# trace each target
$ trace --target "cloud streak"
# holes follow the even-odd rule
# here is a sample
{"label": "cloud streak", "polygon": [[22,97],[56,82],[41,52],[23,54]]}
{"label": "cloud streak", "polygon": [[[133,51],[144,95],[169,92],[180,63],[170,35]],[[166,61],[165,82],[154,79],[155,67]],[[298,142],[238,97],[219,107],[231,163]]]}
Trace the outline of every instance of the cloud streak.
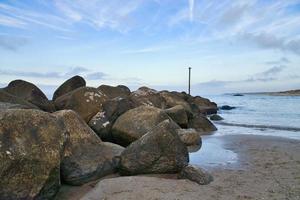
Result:
{"label": "cloud streak", "polygon": [[29,42],[28,38],[20,37],[16,37],[4,35],[0,35],[0,48],[4,49],[5,50],[12,51],[16,51],[23,46],[24,46],[29,43]]}

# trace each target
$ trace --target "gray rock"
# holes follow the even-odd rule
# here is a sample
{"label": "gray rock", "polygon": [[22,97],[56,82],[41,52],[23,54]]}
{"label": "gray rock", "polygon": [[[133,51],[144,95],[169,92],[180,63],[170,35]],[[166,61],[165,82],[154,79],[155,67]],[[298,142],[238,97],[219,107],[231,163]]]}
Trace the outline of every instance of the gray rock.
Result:
{"label": "gray rock", "polygon": [[177,123],[180,127],[185,128],[187,128],[188,124],[188,116],[185,109],[182,105],[178,105],[171,108],[165,110],[165,111],[172,120]]}
{"label": "gray rock", "polygon": [[34,105],[23,99],[13,95],[7,92],[2,89],[0,89],[0,102],[6,103],[15,104],[21,105],[32,109],[39,109],[38,107]]}
{"label": "gray rock", "polygon": [[183,143],[189,146],[192,145],[196,145],[201,146],[202,142],[201,137],[201,133],[200,133],[194,129],[177,129],[177,134],[178,134],[180,138]]}
{"label": "gray rock", "polygon": [[131,93],[129,88],[125,86],[115,86],[117,87],[105,85],[102,85],[98,87],[98,90],[104,94],[110,99],[117,98],[115,97],[120,97],[124,98],[129,96],[130,94]]}
{"label": "gray rock", "polygon": [[128,98],[126,98],[116,97],[116,98],[108,100],[102,104],[101,109],[89,122],[89,126],[93,129],[102,140],[107,141],[114,141],[111,133],[111,129],[118,117],[127,111],[133,108],[134,108],[133,102]]}
{"label": "gray rock", "polygon": [[165,102],[164,98],[160,96],[159,92],[153,89],[146,87],[142,87],[137,90],[131,93],[130,97],[133,102],[135,103],[135,107],[142,106],[152,106],[163,109],[165,108]]}
{"label": "gray rock", "polygon": [[187,148],[180,139],[176,131],[177,128],[171,120],[165,120],[158,125],[142,137],[127,147],[122,153],[120,157],[119,173],[123,175],[145,174],[154,173],[175,173],[181,171],[181,169],[187,165],[189,161],[189,157],[188,153]]}
{"label": "gray rock", "polygon": [[55,111],[55,108],[53,103],[47,99],[46,95],[41,91],[38,87],[31,83],[23,80],[14,80],[9,83],[7,87],[3,88],[4,91],[10,94],[18,97],[36,106],[45,111],[51,112]]}
{"label": "gray rock", "polygon": [[52,100],[54,101],[59,97],[64,95],[76,89],[81,87],[85,87],[86,86],[86,82],[83,77],[79,76],[73,76],[73,77],[64,82],[64,83],[57,88],[53,95],[53,96]]}
{"label": "gray rock", "polygon": [[107,100],[107,97],[95,88],[89,87],[80,87],[62,96],[58,97],[55,101],[55,105],[58,110],[69,109],[73,110],[76,112],[88,123],[92,117],[96,115],[101,109],[102,104]]}
{"label": "gray rock", "polygon": [[202,115],[198,115],[190,120],[188,126],[189,128],[193,128],[200,132],[205,133],[209,133],[217,130],[217,129],[212,122],[209,121],[206,117]]}
{"label": "gray rock", "polygon": [[67,183],[73,185],[81,185],[85,183],[90,181],[95,180],[104,176],[115,172],[116,166],[114,162],[114,157],[119,156],[124,148],[118,145],[110,143],[104,143],[87,125],[74,111],[68,110],[64,110],[55,113],[55,115],[64,120],[67,131],[69,135],[66,142],[63,158],[61,165],[61,171],[63,180]]}
{"label": "gray rock", "polygon": [[117,119],[112,128],[112,134],[115,142],[123,146],[127,146],[127,145],[141,137],[161,122],[169,118],[167,114],[162,110],[158,108],[150,106],[141,106],[136,108],[129,110],[123,114]]}
{"label": "gray rock", "polygon": [[225,120],[222,118],[222,117],[216,114],[210,116],[210,120],[217,121]]}
{"label": "gray rock", "polygon": [[66,131],[63,122],[50,114],[42,111],[29,109],[9,109],[0,112],[0,187],[0,199],[11,200],[36,199],[53,199],[60,186],[60,161],[65,140]]}
{"label": "gray rock", "polygon": [[196,166],[192,165],[187,165],[189,166],[184,167],[180,173],[178,174],[178,178],[183,179],[188,179],[197,183],[201,185],[206,185],[213,181],[213,177],[207,172],[203,170]]}

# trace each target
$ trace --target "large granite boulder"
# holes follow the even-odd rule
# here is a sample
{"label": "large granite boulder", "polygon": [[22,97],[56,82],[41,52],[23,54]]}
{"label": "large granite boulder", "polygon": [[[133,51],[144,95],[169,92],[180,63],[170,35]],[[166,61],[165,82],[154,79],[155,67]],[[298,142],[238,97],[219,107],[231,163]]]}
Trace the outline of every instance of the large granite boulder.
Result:
{"label": "large granite boulder", "polygon": [[137,90],[131,93],[130,97],[133,101],[135,103],[136,107],[144,105],[149,106],[153,106],[159,108],[165,108],[165,102],[164,98],[161,97],[158,91],[155,90],[147,87],[142,87]]}
{"label": "large granite boulder", "polygon": [[89,87],[80,87],[62,96],[58,97],[55,101],[55,105],[58,110],[66,109],[70,109],[75,111],[87,122],[89,122],[92,117],[101,110],[102,105],[107,99],[106,95],[103,94],[95,88]]}
{"label": "large granite boulder", "polygon": [[113,141],[113,138],[111,133],[111,129],[114,123],[120,115],[121,115],[127,111],[134,108],[134,104],[129,98],[125,98],[117,97],[116,98],[108,100],[102,104],[101,110],[89,121],[89,125],[97,134],[102,140],[107,141]]}
{"label": "large granite boulder", "polygon": [[67,130],[68,136],[65,147],[63,158],[61,165],[61,174],[64,181],[69,184],[74,185],[81,185],[85,183],[90,181],[95,180],[104,176],[115,172],[116,165],[113,160],[115,156],[119,156],[122,151],[123,151],[123,147],[115,144],[102,142],[101,140],[74,111],[68,110],[62,110],[54,114],[63,120]]}
{"label": "large granite boulder", "polygon": [[10,82],[7,87],[3,88],[4,91],[10,94],[18,97],[30,103],[35,105],[41,109],[45,111],[51,112],[55,111],[55,108],[53,103],[47,99],[46,95],[41,91],[38,87],[31,83],[23,80],[15,80],[11,82]]}
{"label": "large granite boulder", "polygon": [[189,157],[187,148],[180,139],[176,131],[177,128],[171,120],[165,120],[155,127],[142,137],[128,146],[121,154],[119,164],[119,173],[123,175],[145,174],[170,173],[175,173],[181,171],[183,167],[187,165],[189,161]]}
{"label": "large granite boulder", "polygon": [[50,114],[42,111],[29,109],[12,109],[8,110],[4,110],[0,112],[0,187],[0,199],[11,200],[38,199],[53,199],[60,186],[60,162],[66,133],[63,121],[58,119]]}
{"label": "large granite boulder", "polygon": [[206,115],[212,114],[216,114],[218,109],[216,103],[212,102],[208,99],[198,96],[194,97],[192,97],[188,98],[188,102],[189,102],[192,108],[193,112],[194,113],[198,114],[199,113]]}
{"label": "large granite boulder", "polygon": [[98,87],[98,90],[104,94],[109,98],[112,99],[118,97],[122,97],[124,98],[129,96],[131,92],[129,88],[125,86],[122,85],[114,87],[115,86],[104,85],[102,85]]}
{"label": "large granite boulder", "polygon": [[189,104],[183,97],[181,93],[175,92],[161,91],[160,94],[161,97],[163,97],[166,103],[166,108],[170,108],[179,105],[183,106],[187,113],[191,113],[191,108]]}
{"label": "large granite boulder", "polygon": [[177,123],[180,127],[185,128],[187,128],[188,124],[188,117],[187,113],[185,109],[182,105],[178,105],[171,108],[165,110],[165,111],[172,120]]}
{"label": "large granite boulder", "polygon": [[112,135],[115,142],[123,146],[127,146],[127,145],[141,137],[161,122],[169,118],[167,114],[162,110],[158,108],[150,106],[141,106],[136,108],[129,110],[120,116],[115,122],[112,128]]}
{"label": "large granite boulder", "polygon": [[192,129],[177,129],[177,134],[178,134],[180,138],[183,143],[190,146],[191,145],[202,145],[201,134],[202,133],[200,133],[194,129],[190,128]]}
{"label": "large granite boulder", "polygon": [[85,87],[86,86],[86,82],[83,77],[79,76],[74,76],[66,81],[55,90],[57,91],[54,92],[52,100],[54,101],[59,97],[64,95],[76,89],[81,87]]}
{"label": "large granite boulder", "polygon": [[27,108],[35,109],[39,109],[38,107],[18,97],[13,95],[6,92],[2,89],[0,89],[0,102],[6,103],[15,104],[21,105]]}
{"label": "large granite boulder", "polygon": [[196,166],[192,165],[187,165],[189,166],[184,167],[180,173],[178,174],[178,178],[181,179],[188,179],[197,183],[201,185],[206,185],[213,181],[213,177],[207,172],[203,170]]}
{"label": "large granite boulder", "polygon": [[199,115],[189,120],[188,128],[193,128],[202,133],[207,133],[212,132],[217,130],[217,129],[212,122],[208,120],[205,116],[201,115]]}

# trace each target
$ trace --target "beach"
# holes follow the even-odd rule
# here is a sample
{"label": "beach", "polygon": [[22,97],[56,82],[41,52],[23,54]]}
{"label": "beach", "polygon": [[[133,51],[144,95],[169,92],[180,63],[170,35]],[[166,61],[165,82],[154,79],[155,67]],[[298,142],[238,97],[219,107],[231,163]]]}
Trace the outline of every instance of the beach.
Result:
{"label": "beach", "polygon": [[[300,140],[295,140],[269,136],[245,135],[232,135],[230,136],[220,136],[216,139],[223,141],[225,149],[235,152],[238,157],[237,162],[218,166],[209,167],[205,168],[214,176],[214,181],[208,185],[201,186],[189,181],[181,180],[175,180],[172,175],[168,176],[165,175],[162,177],[167,178],[165,183],[161,179],[157,180],[143,181],[145,185],[142,189],[136,190],[130,190],[130,188],[137,187],[136,183],[125,180],[117,180],[120,178],[115,178],[116,182],[109,178],[100,180],[100,184],[108,186],[102,190],[95,188],[96,182],[79,187],[63,186],[60,192],[57,196],[57,199],[80,199],[84,197],[83,199],[139,199],[143,198],[152,199],[196,199],[213,200],[218,199],[231,200],[235,199],[239,200],[244,199],[284,199],[295,200],[300,199]],[[94,189],[93,195],[88,198],[83,196]],[[170,186],[175,183],[176,187]],[[157,181],[161,183],[158,187]]]}

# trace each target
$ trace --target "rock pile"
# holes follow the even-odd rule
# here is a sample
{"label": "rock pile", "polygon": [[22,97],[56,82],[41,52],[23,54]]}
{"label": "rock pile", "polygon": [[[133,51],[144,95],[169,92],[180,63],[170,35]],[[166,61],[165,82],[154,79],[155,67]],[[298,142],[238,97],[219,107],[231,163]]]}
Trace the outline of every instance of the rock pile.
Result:
{"label": "rock pile", "polygon": [[153,174],[164,173],[178,173],[180,178],[187,178],[202,184],[207,184],[212,180],[210,176],[200,170],[188,165],[189,159],[187,145],[201,145],[201,135],[213,132],[217,128],[206,118],[206,114],[213,114],[217,112],[217,105],[207,99],[198,96],[194,97],[185,93],[162,91],[157,91],[146,87],[142,87],[132,92],[125,86],[112,86],[102,85],[97,88],[87,87],[84,79],[79,76],[75,76],[65,82],[55,91],[51,100],[34,84],[21,80],[12,81],[7,87],[0,89],[0,199],[53,199],[60,187],[61,182],[72,185],[81,185],[116,172],[122,175]]}

